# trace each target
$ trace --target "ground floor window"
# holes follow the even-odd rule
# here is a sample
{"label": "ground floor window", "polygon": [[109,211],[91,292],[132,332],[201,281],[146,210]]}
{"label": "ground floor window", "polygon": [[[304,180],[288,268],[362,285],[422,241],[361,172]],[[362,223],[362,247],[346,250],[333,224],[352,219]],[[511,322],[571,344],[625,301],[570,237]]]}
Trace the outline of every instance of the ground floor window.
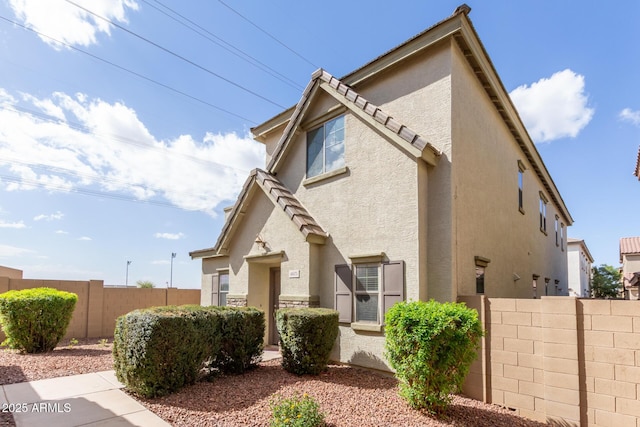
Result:
{"label": "ground floor window", "polygon": [[355,275],[356,285],[354,302],[355,304],[355,322],[379,322],[379,265],[368,265],[355,265]]}
{"label": "ground floor window", "polygon": [[335,265],[334,295],[335,299],[335,307],[339,314],[339,321],[345,323],[369,323],[381,325],[384,323],[384,313],[396,302],[403,301],[405,297],[404,262],[400,261],[389,262]]}
{"label": "ground floor window", "polygon": [[228,271],[221,271],[212,275],[212,291],[211,304],[219,306],[227,306],[227,298],[229,291],[229,275]]}
{"label": "ground floor window", "polygon": [[476,283],[476,294],[485,294],[485,268],[490,264],[490,259],[480,256],[475,256],[474,259],[475,263]]}

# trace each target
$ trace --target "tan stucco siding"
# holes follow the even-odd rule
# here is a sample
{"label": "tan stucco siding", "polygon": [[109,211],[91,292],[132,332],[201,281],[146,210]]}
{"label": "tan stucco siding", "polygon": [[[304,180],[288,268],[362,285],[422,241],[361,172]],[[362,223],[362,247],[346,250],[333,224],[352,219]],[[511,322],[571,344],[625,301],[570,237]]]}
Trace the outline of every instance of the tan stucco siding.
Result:
{"label": "tan stucco siding", "polygon": [[442,43],[429,50],[413,57],[399,67],[388,70],[381,77],[369,82],[362,90],[366,97],[379,104],[382,109],[418,133],[442,152],[436,167],[421,167],[418,190],[419,218],[418,224],[420,271],[422,285],[419,297],[424,300],[432,298],[441,301],[454,301],[456,297],[454,258],[452,237],[454,233],[451,213],[453,193],[451,179],[451,127],[452,123],[451,106],[451,59],[450,44]]}
{"label": "tan stucco siding", "polygon": [[[276,207],[260,188],[256,188],[250,203],[251,208],[247,211],[230,243],[230,263],[233,273],[230,279],[230,293],[239,295],[248,294],[259,289],[268,288],[269,282],[264,273],[258,273],[259,269],[249,270],[249,264],[258,264],[281,268],[282,272],[281,282],[282,294],[303,296],[308,295],[309,272],[308,259],[308,244],[294,224],[280,207]],[[250,258],[256,256],[278,253],[282,251],[284,254],[281,260],[271,260],[265,263],[259,258]],[[299,278],[288,278],[288,270],[297,270],[301,273]],[[266,244],[266,250],[262,249],[255,241],[258,234]],[[267,308],[266,303],[255,300],[259,308]],[[249,256],[251,261],[246,261],[245,256]]]}
{"label": "tan stucco siding", "polygon": [[[476,294],[474,256],[480,256],[491,260],[485,274],[485,294],[490,296],[531,298],[533,294],[532,285],[533,275],[538,275],[538,297],[544,294],[544,278],[550,279],[550,289],[555,289],[554,281],[559,280],[559,287],[567,292],[567,252],[555,244],[554,219],[559,210],[543,188],[542,183],[518,146],[459,50],[454,46],[453,67],[452,120],[454,179],[454,205],[453,210],[456,269],[459,293],[465,295]],[[547,235],[541,232],[539,221],[539,203],[541,190],[547,199]],[[523,195],[524,215],[518,209],[518,160],[525,164]],[[515,273],[521,280],[514,280]]]}
{"label": "tan stucco siding", "polygon": [[[451,222],[449,210],[451,202],[450,167],[447,157],[450,150],[450,100],[449,53],[441,47],[434,52],[412,61],[399,69],[391,70],[358,90],[362,95],[404,124],[415,130],[445,153],[435,168],[409,157],[355,116],[347,112],[345,119],[346,136],[345,153],[346,174],[310,185],[304,186],[306,163],[306,132],[299,134],[278,177],[299,199],[330,236],[325,245],[319,248],[321,260],[319,293],[321,306],[334,307],[333,281],[335,264],[350,263],[349,256],[384,252],[389,260],[405,260],[406,299],[426,299],[434,297],[450,300],[456,296],[449,291],[452,281]],[[339,343],[332,357],[341,361],[381,369],[386,365],[383,359],[384,336],[380,334],[362,333],[342,324]],[[339,105],[327,96],[319,96],[319,102],[308,109],[304,123],[317,124],[317,119]],[[433,290],[426,287],[433,274],[438,286]],[[435,260],[427,265],[428,249],[430,245]],[[439,187],[431,198],[432,176]],[[430,231],[436,237],[431,241]]]}
{"label": "tan stucco siding", "polygon": [[217,305],[218,302],[212,300],[212,287],[214,286],[213,279],[213,275],[217,273],[222,269],[228,269],[229,265],[229,259],[226,257],[215,257],[211,258],[202,258],[202,265],[201,288],[201,306]]}

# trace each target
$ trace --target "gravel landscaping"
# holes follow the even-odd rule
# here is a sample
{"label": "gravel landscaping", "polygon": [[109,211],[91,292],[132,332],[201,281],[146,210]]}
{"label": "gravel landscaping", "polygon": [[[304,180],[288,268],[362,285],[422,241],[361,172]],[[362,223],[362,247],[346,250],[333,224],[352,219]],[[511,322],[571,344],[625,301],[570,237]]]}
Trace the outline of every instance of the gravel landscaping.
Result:
{"label": "gravel landscaping", "polygon": [[[215,378],[212,382],[201,382],[172,395],[154,399],[137,399],[150,410],[175,426],[268,426],[270,415],[269,402],[278,396],[289,397],[306,393],[318,402],[329,426],[540,426],[545,425],[516,416],[509,410],[455,395],[450,411],[436,418],[411,409],[397,396],[396,380],[391,376],[367,370],[332,364],[328,371],[318,376],[296,376],[283,371],[278,360],[261,362],[258,368],[244,375]],[[0,350],[0,385],[112,369],[111,342],[105,345],[97,340],[87,340],[70,347],[65,343],[49,354],[26,355],[7,350]],[[14,420],[0,416],[0,426],[12,426]]]}

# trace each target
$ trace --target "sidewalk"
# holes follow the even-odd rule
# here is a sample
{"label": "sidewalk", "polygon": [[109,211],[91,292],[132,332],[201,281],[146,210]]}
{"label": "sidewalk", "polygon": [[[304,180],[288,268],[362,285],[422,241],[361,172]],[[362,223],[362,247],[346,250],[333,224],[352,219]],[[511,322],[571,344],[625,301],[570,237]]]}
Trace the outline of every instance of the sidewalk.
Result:
{"label": "sidewalk", "polygon": [[[170,425],[121,390],[124,386],[116,379],[114,371],[99,372],[5,385],[0,387],[0,409],[11,412],[17,427],[45,426],[50,427],[102,426],[133,426],[150,427]],[[266,349],[263,356],[264,361],[280,357],[278,350]]]}

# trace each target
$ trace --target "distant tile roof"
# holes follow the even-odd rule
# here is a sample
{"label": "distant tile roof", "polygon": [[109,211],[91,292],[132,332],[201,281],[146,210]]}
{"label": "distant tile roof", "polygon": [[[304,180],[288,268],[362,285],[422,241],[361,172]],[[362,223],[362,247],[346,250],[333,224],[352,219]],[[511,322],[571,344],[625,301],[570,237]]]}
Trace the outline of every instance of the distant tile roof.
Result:
{"label": "distant tile roof", "polygon": [[367,100],[350,87],[339,80],[323,69],[318,69],[312,75],[312,79],[305,89],[286,127],[266,170],[272,171],[285,150],[291,137],[303,116],[307,102],[320,84],[324,82],[344,97],[351,107],[359,109],[382,125],[388,130],[420,151],[429,150],[436,156],[440,156],[441,152],[414,131],[401,123],[375,105]]}
{"label": "distant tile roof", "polygon": [[627,237],[620,239],[620,258],[622,261],[622,255],[627,254],[627,255],[632,254],[640,254],[640,237]]}

